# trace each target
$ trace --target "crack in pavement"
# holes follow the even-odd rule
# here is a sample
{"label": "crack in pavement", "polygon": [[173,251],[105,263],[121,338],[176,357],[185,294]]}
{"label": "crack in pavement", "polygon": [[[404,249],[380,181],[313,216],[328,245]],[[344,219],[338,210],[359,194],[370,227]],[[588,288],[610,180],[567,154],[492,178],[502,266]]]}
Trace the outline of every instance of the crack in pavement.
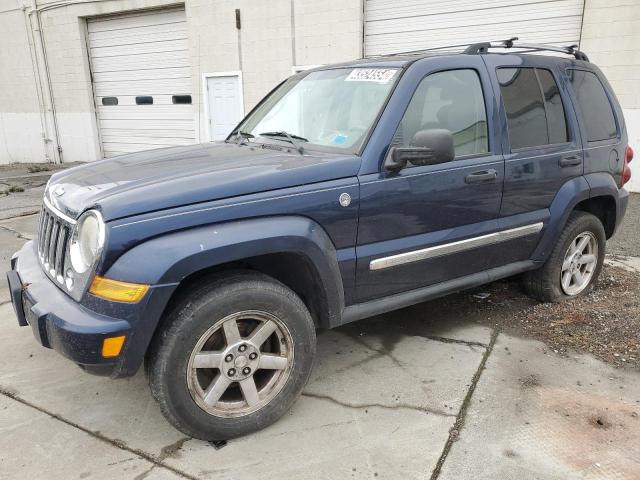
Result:
{"label": "crack in pavement", "polygon": [[[93,431],[46,409],[36,405],[18,396],[15,392],[0,386],[0,395],[3,395],[24,405],[34,409],[54,419],[66,424],[87,434],[111,446],[131,453],[153,464],[150,469],[142,474],[148,474],[156,467],[164,468],[181,477],[191,480],[198,480],[198,478],[190,474],[180,470],[163,462],[167,455],[159,459],[141,450],[130,447],[120,440],[110,439],[97,431]],[[183,444],[185,440],[181,440],[165,448],[171,449],[179,443]],[[175,454],[175,449],[170,452]]]}
{"label": "crack in pavement", "polygon": [[496,328],[492,333],[490,342],[485,351],[477,370],[472,378],[471,384],[464,399],[460,409],[456,417],[454,424],[449,431],[449,435],[442,452],[430,476],[430,480],[437,480],[441,472],[442,467],[452,447],[454,442],[458,440],[461,431],[465,424],[466,414],[470,404],[471,399],[486,365],[488,358],[492,352],[500,332]]}
{"label": "crack in pavement", "polygon": [[404,403],[399,403],[395,405],[386,405],[377,403],[365,404],[358,404],[341,401],[330,396],[308,392],[304,392],[300,395],[307,397],[329,401],[336,404],[347,408],[360,410],[370,408],[377,408],[393,410],[401,409],[412,410],[435,415],[447,417],[455,417],[456,415],[441,410],[411,405]]}
{"label": "crack in pavement", "polygon": [[425,338],[442,343],[457,344],[465,345],[470,347],[474,347],[488,348],[489,345],[481,342],[475,341],[469,341],[460,339],[456,339],[447,337],[435,336],[426,336]]}
{"label": "crack in pavement", "polygon": [[33,239],[26,236],[20,232],[4,225],[0,224],[0,228],[10,233],[14,234],[17,238],[22,239],[28,241]]}

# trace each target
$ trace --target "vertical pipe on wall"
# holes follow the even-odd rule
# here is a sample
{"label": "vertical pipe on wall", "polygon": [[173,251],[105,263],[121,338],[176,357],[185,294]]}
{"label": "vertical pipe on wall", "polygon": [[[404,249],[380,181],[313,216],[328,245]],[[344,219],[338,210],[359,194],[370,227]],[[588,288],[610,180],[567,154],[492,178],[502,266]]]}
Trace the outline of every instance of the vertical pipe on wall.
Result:
{"label": "vertical pipe on wall", "polygon": [[[59,163],[63,163],[62,150],[60,142],[59,130],[57,120],[57,116],[53,94],[53,90],[47,56],[44,35],[42,31],[42,22],[39,9],[37,5],[36,0],[32,0],[32,7],[28,14],[31,20],[35,18],[35,28],[32,21],[30,21],[32,33],[37,31],[37,37],[34,36],[34,46],[37,45],[36,50],[36,61],[38,61],[37,52],[39,49],[42,67],[38,69],[40,81],[42,81],[42,70],[44,70],[44,79],[47,86],[46,93],[48,94],[43,97],[45,110],[49,110],[54,136],[55,145],[54,154],[54,159]],[[35,38],[39,41],[35,43]]]}
{"label": "vertical pipe on wall", "polygon": [[242,71],[243,62],[242,59],[242,49],[241,26],[241,16],[240,9],[235,9],[235,18],[237,33],[237,37],[238,59],[238,71]]}
{"label": "vertical pipe on wall", "polygon": [[290,0],[291,31],[291,39],[292,61],[292,67],[295,67],[297,65],[296,50],[296,34],[295,11],[295,0]]}
{"label": "vertical pipe on wall", "polygon": [[50,162],[54,161],[49,152],[49,145],[50,141],[47,120],[45,112],[45,105],[44,94],[37,58],[37,54],[35,48],[35,41],[31,24],[30,18],[27,12],[27,8],[24,4],[21,9],[23,13],[23,17],[25,25],[25,29],[29,51],[37,99],[41,126],[41,136],[44,146],[45,161]]}

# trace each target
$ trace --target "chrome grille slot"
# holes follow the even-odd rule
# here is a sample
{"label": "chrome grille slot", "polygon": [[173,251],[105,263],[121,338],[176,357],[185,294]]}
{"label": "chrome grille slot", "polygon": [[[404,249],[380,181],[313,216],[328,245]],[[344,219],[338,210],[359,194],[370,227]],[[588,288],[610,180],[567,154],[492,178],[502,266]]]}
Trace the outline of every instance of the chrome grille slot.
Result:
{"label": "chrome grille slot", "polygon": [[39,258],[44,271],[47,275],[58,283],[64,284],[64,271],[67,252],[72,229],[72,225],[67,221],[51,207],[45,203],[42,209],[37,242]]}

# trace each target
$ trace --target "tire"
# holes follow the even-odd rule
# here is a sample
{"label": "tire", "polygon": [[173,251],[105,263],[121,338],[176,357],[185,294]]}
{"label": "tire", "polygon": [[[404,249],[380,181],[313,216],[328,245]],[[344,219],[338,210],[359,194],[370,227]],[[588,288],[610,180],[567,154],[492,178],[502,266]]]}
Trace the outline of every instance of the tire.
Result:
{"label": "tire", "polygon": [[[599,219],[590,213],[575,211],[571,214],[550,256],[541,268],[526,273],[524,277],[524,288],[528,295],[543,302],[557,302],[586,295],[592,290],[601,271],[605,255],[606,236],[603,225]],[[581,273],[584,279],[584,284],[576,282],[573,275],[569,281],[577,283],[572,288],[562,284],[567,272],[571,275],[572,269],[563,271],[563,263],[569,259],[569,248],[576,245],[577,240],[585,238],[598,250],[588,252],[576,259],[576,263],[573,268],[583,268],[586,264],[579,263],[588,256],[595,257],[594,263],[589,265],[589,270],[584,270],[585,274],[588,273],[588,279]]]}
{"label": "tire", "polygon": [[294,292],[272,278],[255,272],[235,271],[212,279],[177,302],[163,321],[162,327],[154,338],[147,357],[146,368],[151,391],[167,420],[179,430],[192,437],[209,441],[230,439],[259,430],[273,423],[289,410],[309,378],[316,350],[316,337],[314,323],[306,306]]}

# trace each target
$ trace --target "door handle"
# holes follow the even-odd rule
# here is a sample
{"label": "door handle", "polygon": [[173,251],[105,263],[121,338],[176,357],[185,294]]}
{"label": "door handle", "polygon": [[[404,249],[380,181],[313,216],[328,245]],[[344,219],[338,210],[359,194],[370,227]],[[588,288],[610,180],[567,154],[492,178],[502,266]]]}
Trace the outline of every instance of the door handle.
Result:
{"label": "door handle", "polygon": [[582,160],[580,156],[575,155],[571,155],[571,156],[562,157],[559,162],[560,167],[564,167],[577,166],[581,164]]}
{"label": "door handle", "polygon": [[493,181],[497,178],[497,171],[494,169],[485,170],[476,172],[470,174],[465,177],[465,182],[469,184],[474,183]]}

